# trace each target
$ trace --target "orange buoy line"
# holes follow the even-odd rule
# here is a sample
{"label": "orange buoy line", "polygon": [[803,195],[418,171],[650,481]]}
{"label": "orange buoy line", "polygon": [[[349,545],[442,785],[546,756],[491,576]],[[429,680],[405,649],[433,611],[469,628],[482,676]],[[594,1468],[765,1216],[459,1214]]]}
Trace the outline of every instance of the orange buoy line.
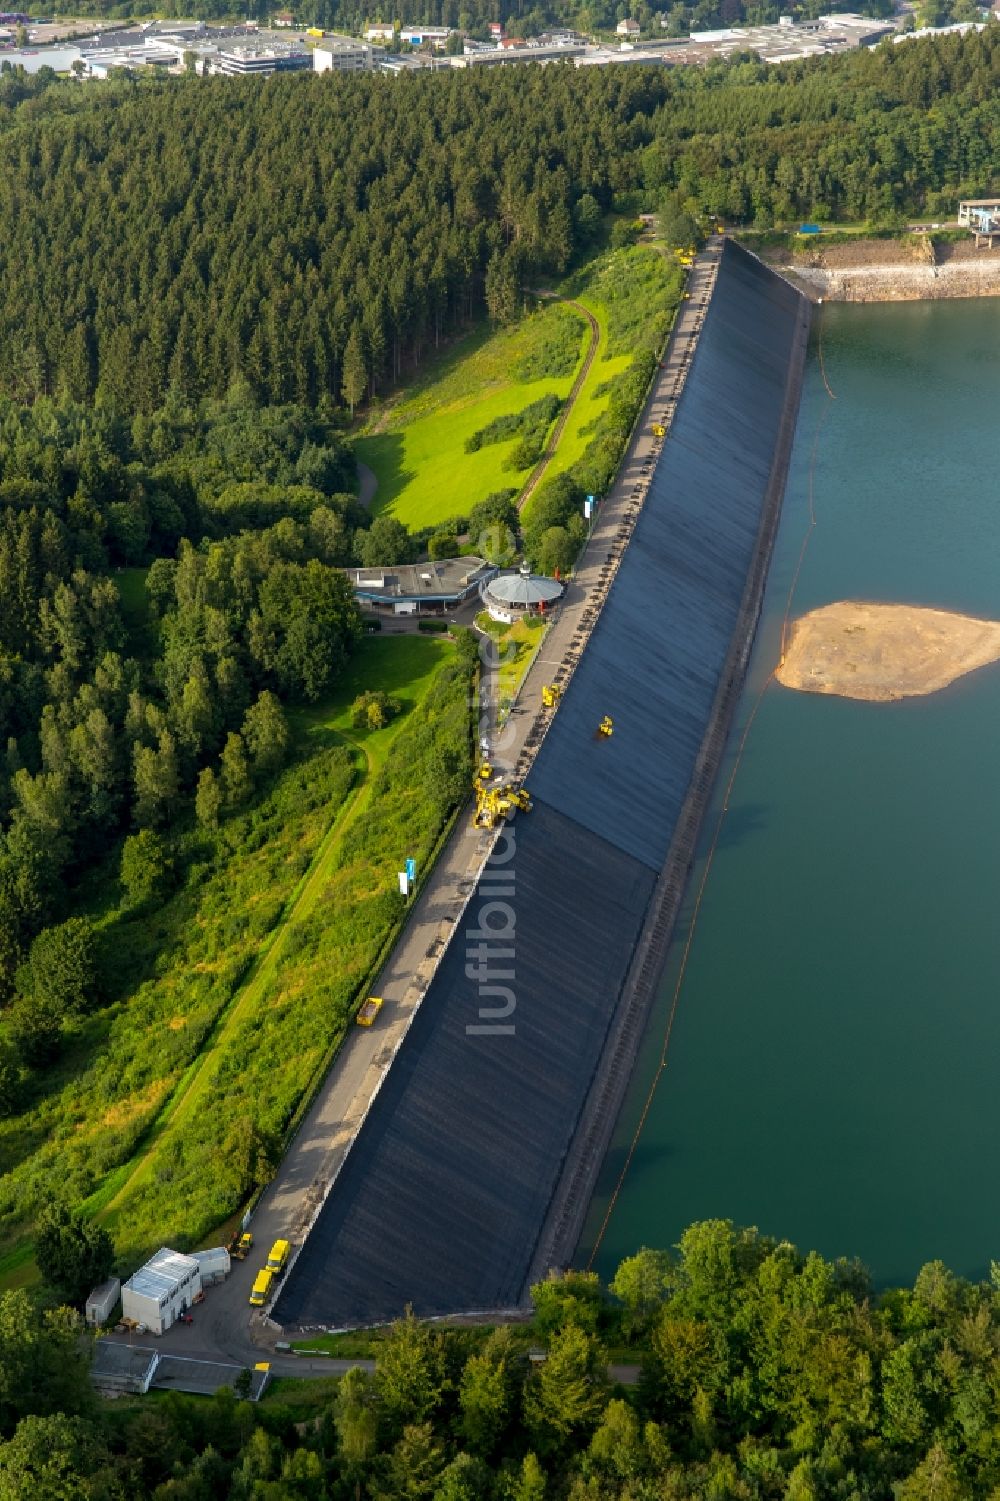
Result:
{"label": "orange buoy line", "polygon": [[[811,450],[807,483],[809,518],[788,594],[782,621],[780,660],[769,672],[755,700],[740,739],[699,884],[670,1006],[659,1059],[627,1154],[587,1261],[587,1271],[592,1269],[629,1171],[662,1076],[666,1069],[672,1032],[702,905],[717,847],[728,812],[731,797],[753,725],[778,666],[784,663],[786,635],[801,568],[816,524],[814,481],[820,437],[831,409],[826,403],[819,418]],[[822,331],[823,307],[821,303],[817,347],[821,378],[830,401],[837,399],[827,380],[822,351]]]}

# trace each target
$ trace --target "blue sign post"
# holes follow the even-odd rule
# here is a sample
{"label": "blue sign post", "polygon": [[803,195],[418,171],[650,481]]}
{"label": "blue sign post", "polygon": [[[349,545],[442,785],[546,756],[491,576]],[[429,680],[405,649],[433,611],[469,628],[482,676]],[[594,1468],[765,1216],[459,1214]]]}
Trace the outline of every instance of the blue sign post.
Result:
{"label": "blue sign post", "polygon": [[405,872],[409,883],[415,882],[415,875],[416,869],[415,864],[415,860],[411,858],[407,858],[405,862]]}

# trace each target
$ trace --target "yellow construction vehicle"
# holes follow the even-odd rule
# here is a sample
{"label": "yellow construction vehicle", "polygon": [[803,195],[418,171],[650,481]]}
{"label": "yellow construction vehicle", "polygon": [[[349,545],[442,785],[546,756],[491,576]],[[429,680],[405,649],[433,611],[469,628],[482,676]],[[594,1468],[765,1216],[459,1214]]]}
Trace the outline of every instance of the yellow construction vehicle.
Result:
{"label": "yellow construction vehicle", "polygon": [[473,826],[489,829],[495,828],[503,820],[512,816],[516,805],[500,788],[484,790],[478,794],[476,811],[473,821]]}
{"label": "yellow construction vehicle", "polygon": [[651,430],[653,436],[659,438],[666,436],[666,428],[664,424],[657,422],[652,425]]}
{"label": "yellow construction vehicle", "polygon": [[606,714],[598,726],[598,735],[605,738],[610,738],[613,733],[613,719]]}
{"label": "yellow construction vehicle", "polygon": [[526,789],[517,787],[512,784],[503,788],[503,796],[510,800],[516,809],[526,813],[531,811],[533,806],[531,798]]}
{"label": "yellow construction vehicle", "polygon": [[550,708],[555,706],[561,696],[562,689],[557,685],[549,685],[547,684],[542,686],[541,693],[543,707]]}
{"label": "yellow construction vehicle", "polygon": [[246,1230],[241,1235],[234,1233],[227,1248],[232,1258],[244,1261],[253,1247],[254,1239],[252,1232]]}
{"label": "yellow construction vehicle", "polygon": [[383,997],[369,996],[359,1010],[356,1020],[358,1025],[366,1027],[372,1026],[383,1004]]}

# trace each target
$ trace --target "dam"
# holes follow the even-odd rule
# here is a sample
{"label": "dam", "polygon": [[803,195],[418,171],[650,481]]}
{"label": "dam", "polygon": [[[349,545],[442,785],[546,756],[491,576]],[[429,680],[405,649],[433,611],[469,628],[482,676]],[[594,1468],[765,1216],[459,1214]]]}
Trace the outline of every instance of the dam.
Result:
{"label": "dam", "polygon": [[[633,532],[589,641],[538,752],[529,780],[535,811],[512,826],[486,869],[273,1310],[277,1324],[332,1328],[390,1320],[409,1304],[422,1316],[522,1307],[532,1278],[570,1258],[628,1072],[644,1000],[680,900],[700,816],[749,650],[780,505],[810,313],[802,296],[740,248],[727,242],[687,382]],[[495,970],[486,988],[508,999],[483,1011],[484,950],[494,954]],[[615,723],[609,739],[595,733],[605,714]]]}
{"label": "dam", "polygon": [[[996,463],[996,391],[1000,376],[1000,300],[826,306],[817,313],[782,517],[754,651],[653,1018],[578,1253],[604,1275],[641,1245],[669,1248],[695,1219],[726,1218],[831,1257],[859,1256],[880,1285],[910,1284],[922,1264],[938,1257],[961,1276],[984,1278],[1000,1244],[1000,1209],[987,1183],[999,1121],[996,1085],[1000,1016],[996,992],[1000,945],[994,898],[1000,814],[995,748],[1000,712],[1000,665],[986,665],[927,696],[877,703],[795,692],[768,680],[781,651],[781,627],[793,578],[815,515],[795,590],[792,618],[845,599],[954,611],[986,621],[1000,621],[1000,508],[988,476]],[[680,990],[679,972],[707,853],[720,832]],[[667,1063],[636,1139],[675,1000]],[[721,802],[755,706],[724,820]]]}

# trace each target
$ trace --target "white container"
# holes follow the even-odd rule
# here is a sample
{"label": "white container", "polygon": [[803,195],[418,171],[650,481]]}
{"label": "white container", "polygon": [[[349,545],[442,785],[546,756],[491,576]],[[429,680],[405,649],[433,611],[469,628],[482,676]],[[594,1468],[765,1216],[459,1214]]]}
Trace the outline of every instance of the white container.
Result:
{"label": "white container", "polygon": [[86,1300],[85,1318],[88,1325],[99,1326],[109,1321],[119,1300],[121,1286],[119,1278],[111,1278],[93,1289]]}

